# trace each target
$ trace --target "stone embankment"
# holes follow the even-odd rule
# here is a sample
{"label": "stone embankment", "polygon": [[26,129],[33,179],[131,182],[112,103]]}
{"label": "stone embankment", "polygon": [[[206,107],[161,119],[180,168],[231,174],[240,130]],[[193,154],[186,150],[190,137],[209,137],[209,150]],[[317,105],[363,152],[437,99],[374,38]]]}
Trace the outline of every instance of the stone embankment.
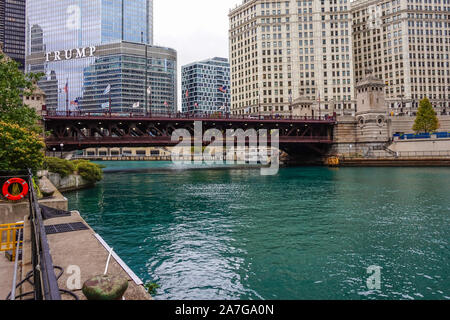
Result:
{"label": "stone embankment", "polygon": [[[63,177],[57,173],[53,173],[46,171],[39,172],[40,184],[41,191],[45,194],[41,187],[44,187],[45,192],[50,184],[47,183],[50,182],[52,186],[61,192],[75,191],[76,190],[87,188],[94,186],[95,183],[89,182],[84,179],[79,175],[73,174]],[[50,192],[53,190],[49,190]]]}

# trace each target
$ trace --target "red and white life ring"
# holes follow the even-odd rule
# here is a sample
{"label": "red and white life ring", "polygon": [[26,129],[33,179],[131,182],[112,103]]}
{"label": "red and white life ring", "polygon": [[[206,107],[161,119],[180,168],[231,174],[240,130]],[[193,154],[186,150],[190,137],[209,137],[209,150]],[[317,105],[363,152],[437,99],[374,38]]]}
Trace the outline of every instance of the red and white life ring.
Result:
{"label": "red and white life ring", "polygon": [[[28,194],[29,188],[29,187],[26,181],[20,178],[11,178],[3,184],[2,192],[4,197],[9,200],[14,201],[18,201],[24,199],[27,194]],[[9,191],[9,187],[13,184],[18,184],[22,185],[22,189],[21,193],[17,195],[11,195]]]}

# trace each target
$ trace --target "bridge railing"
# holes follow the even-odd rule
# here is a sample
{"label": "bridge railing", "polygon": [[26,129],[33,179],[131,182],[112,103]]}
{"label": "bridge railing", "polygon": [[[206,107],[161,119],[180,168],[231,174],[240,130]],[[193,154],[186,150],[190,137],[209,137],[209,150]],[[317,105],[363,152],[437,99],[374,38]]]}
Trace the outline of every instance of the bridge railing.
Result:
{"label": "bridge railing", "polygon": [[[45,140],[47,144],[54,144],[58,145],[62,142],[66,144],[73,143],[71,144],[75,144],[98,143],[96,142],[106,143],[111,142],[109,143],[141,142],[143,143],[147,142],[157,144],[167,144],[174,145],[179,142],[176,140],[172,141],[172,137],[168,136],[159,136],[155,137],[148,135],[142,136],[136,136],[108,137],[62,137],[49,137]],[[288,143],[289,142],[297,142],[308,141],[312,142],[317,141],[329,141],[333,139],[328,136],[279,136],[279,141]],[[227,139],[217,139],[214,141],[227,141]],[[272,139],[268,137],[267,139],[269,143]],[[192,141],[196,140],[192,137]]]}
{"label": "bridge railing", "polygon": [[79,118],[126,118],[172,119],[199,120],[203,119],[206,120],[212,120],[216,119],[221,120],[264,120],[293,120],[316,121],[335,121],[337,117],[328,115],[318,116],[299,116],[275,114],[271,115],[243,115],[221,114],[213,115],[215,114],[203,114],[181,113],[182,112],[174,113],[106,113],[75,111],[59,111],[51,110],[47,112],[46,117],[57,117],[66,118],[70,117]]}

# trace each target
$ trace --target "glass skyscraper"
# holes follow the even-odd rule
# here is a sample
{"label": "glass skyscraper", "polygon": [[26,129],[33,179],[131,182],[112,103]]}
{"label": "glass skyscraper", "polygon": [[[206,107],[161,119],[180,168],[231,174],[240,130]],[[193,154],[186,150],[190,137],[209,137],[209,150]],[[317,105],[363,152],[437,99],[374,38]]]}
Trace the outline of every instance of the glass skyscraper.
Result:
{"label": "glass skyscraper", "polygon": [[25,0],[0,0],[0,42],[3,48],[3,51],[11,58],[17,61],[21,65],[21,69],[24,70],[25,60]]}
{"label": "glass skyscraper", "polygon": [[228,59],[215,57],[204,61],[196,62],[190,64],[182,67],[182,108],[183,112],[212,114],[215,113],[230,113],[230,67]]}
{"label": "glass skyscraper", "polygon": [[153,40],[153,0],[27,0],[27,11],[26,72],[42,72],[46,74],[39,84],[46,94],[47,109],[98,111],[109,109],[110,100],[112,111],[151,111],[171,111],[176,111],[176,80],[177,53],[171,49],[152,46]]}
{"label": "glass skyscraper", "polygon": [[[26,0],[27,16],[27,53],[30,54],[33,47],[31,42],[40,40],[44,45],[46,51],[51,51],[105,44],[120,41],[138,42],[153,45],[153,0],[147,0]],[[42,30],[41,38],[32,36],[32,28]]]}

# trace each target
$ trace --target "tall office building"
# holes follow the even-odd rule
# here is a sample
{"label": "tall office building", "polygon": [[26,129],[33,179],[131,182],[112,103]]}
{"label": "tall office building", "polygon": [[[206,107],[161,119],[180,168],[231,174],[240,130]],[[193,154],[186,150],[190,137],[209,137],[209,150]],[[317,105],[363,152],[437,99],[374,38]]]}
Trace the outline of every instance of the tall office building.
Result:
{"label": "tall office building", "polygon": [[25,63],[25,0],[0,0],[0,44],[2,45],[4,53],[19,63],[23,71]]}
{"label": "tall office building", "polygon": [[152,0],[115,1],[107,0],[27,0],[27,43],[26,72],[42,72],[47,75],[38,83],[47,95],[47,108],[60,110],[109,111],[110,107],[112,112],[174,112],[177,108],[177,93],[176,89],[177,77],[177,52],[171,49],[153,46]]}
{"label": "tall office building", "polygon": [[196,62],[190,64],[182,67],[182,112],[209,114],[218,113],[230,113],[230,68],[228,59],[215,57],[204,61]]}
{"label": "tall office building", "polygon": [[368,69],[372,71],[374,75],[386,82],[386,97],[390,107],[395,114],[410,114],[416,110],[419,102],[423,97],[428,97],[434,105],[438,112],[449,113],[450,105],[450,0],[358,0],[352,3],[354,55],[355,61],[355,75],[356,81],[362,79]]}
{"label": "tall office building", "polygon": [[353,113],[355,108],[352,38],[351,39],[352,19],[349,0],[322,0],[314,1],[296,0],[284,1],[247,0],[229,12],[230,28],[229,34],[230,44],[232,102],[232,114],[260,114],[289,113],[292,105],[299,101],[308,101],[320,109],[322,113]]}

